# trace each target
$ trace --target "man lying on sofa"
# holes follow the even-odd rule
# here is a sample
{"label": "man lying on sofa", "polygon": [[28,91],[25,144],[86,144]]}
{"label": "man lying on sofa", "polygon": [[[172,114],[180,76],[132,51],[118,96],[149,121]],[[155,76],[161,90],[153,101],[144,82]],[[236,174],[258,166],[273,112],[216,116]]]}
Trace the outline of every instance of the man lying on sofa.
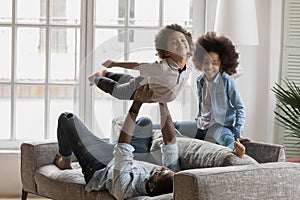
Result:
{"label": "man lying on sofa", "polygon": [[98,138],[92,133],[87,128],[73,113],[64,113],[59,117],[58,124],[57,134],[59,150],[54,160],[54,164],[61,169],[71,169],[71,158],[72,152],[76,156],[82,169],[86,183],[86,191],[101,190],[107,190],[117,199],[124,199],[144,195],[154,196],[162,194],[173,192],[173,177],[178,165],[178,147],[176,141],[176,133],[174,127],[173,122],[168,110],[167,104],[160,104],[161,119],[164,125],[161,130],[163,138],[163,144],[161,148],[162,154],[162,162],[164,166],[159,166],[145,162],[133,160],[134,147],[130,144],[136,124],[135,122],[140,108],[142,104],[148,101],[152,95],[152,91],[146,86],[138,88],[134,99],[124,122],[119,138],[118,143],[115,145],[106,142]]}

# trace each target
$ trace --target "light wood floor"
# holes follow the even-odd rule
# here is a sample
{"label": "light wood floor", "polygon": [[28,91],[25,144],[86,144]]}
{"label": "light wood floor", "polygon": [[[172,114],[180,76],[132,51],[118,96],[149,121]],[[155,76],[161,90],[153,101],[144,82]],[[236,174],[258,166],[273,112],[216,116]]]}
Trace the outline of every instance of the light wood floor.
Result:
{"label": "light wood floor", "polygon": [[[0,200],[21,200],[21,197],[0,197]],[[50,199],[39,197],[28,197],[27,200],[50,200]]]}
{"label": "light wood floor", "polygon": [[[0,200],[21,200],[21,197],[19,196],[1,196],[0,194]],[[51,200],[46,198],[41,197],[31,194],[29,194],[27,200]]]}

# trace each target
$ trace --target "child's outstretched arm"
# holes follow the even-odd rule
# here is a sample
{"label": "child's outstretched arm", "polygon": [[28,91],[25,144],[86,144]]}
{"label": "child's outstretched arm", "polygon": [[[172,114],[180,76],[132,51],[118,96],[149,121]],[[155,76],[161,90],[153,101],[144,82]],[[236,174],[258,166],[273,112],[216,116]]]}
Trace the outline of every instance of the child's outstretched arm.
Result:
{"label": "child's outstretched arm", "polygon": [[135,62],[117,62],[110,60],[108,60],[103,63],[101,64],[107,68],[118,67],[119,67],[127,69],[133,69],[138,70],[139,68],[139,63]]}

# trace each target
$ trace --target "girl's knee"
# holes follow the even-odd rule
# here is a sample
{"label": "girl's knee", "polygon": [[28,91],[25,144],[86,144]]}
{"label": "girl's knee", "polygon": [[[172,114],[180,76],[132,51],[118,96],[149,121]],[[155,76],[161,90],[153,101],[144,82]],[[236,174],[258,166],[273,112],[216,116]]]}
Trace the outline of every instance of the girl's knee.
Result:
{"label": "girl's knee", "polygon": [[153,126],[151,119],[147,117],[141,117],[139,120],[138,118],[137,125],[142,126]]}
{"label": "girl's knee", "polygon": [[233,135],[225,134],[227,135],[221,135],[221,136],[218,141],[218,145],[219,143],[220,145],[228,147],[232,149],[234,148],[234,143],[235,139]]}

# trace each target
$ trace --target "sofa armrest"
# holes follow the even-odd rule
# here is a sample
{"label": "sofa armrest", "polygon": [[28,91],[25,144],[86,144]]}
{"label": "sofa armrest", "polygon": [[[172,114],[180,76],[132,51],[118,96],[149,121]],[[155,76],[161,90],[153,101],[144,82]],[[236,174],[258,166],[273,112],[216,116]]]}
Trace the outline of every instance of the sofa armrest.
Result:
{"label": "sofa armrest", "polygon": [[25,191],[29,192],[36,193],[36,187],[35,183],[34,176],[36,169],[44,165],[51,164],[53,161],[54,157],[58,150],[58,147],[57,142],[49,141],[44,141],[40,142],[30,142],[22,143],[20,148],[21,150],[21,177],[23,188]]}
{"label": "sofa armrest", "polygon": [[206,168],[185,170],[175,174],[174,179],[174,200],[179,200],[183,199],[188,200],[207,199],[205,200],[226,199],[261,199],[265,200],[272,199],[298,199],[300,195],[299,185],[300,185],[300,163],[280,162],[274,162],[270,163],[247,165],[223,167]]}
{"label": "sofa armrest", "polygon": [[250,156],[260,163],[275,162],[281,162],[285,161],[286,157],[285,154],[285,150],[284,146],[276,144],[265,143],[259,142],[255,142],[251,141],[249,142],[245,142],[243,143],[246,148],[246,154]]}

